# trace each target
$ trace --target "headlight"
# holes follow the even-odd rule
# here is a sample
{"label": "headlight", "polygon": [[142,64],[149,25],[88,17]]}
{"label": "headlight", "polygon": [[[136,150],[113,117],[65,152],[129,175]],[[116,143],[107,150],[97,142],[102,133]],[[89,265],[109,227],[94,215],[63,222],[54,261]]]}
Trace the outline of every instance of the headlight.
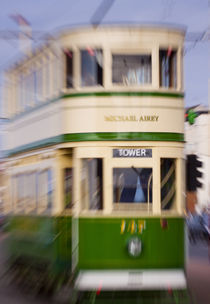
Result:
{"label": "headlight", "polygon": [[130,239],[128,243],[128,251],[130,255],[134,257],[138,257],[140,254],[142,250],[142,246],[141,241],[138,237],[134,237]]}

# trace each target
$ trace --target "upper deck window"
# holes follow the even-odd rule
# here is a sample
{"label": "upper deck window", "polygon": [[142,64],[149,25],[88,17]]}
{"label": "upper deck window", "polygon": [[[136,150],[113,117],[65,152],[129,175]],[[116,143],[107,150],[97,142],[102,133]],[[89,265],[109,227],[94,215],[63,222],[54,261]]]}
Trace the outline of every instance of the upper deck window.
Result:
{"label": "upper deck window", "polygon": [[81,50],[81,86],[85,87],[86,86],[92,86],[103,85],[103,55],[102,50],[98,49],[95,49],[89,48],[85,50]]}
{"label": "upper deck window", "polygon": [[151,83],[151,55],[131,55],[121,54],[117,54],[112,56],[112,82],[116,84],[133,85],[138,85],[147,84]]}
{"label": "upper deck window", "polygon": [[160,85],[161,87],[172,88],[176,88],[177,86],[177,51],[175,50],[171,50],[170,48],[166,50],[163,50],[163,49],[159,51],[159,61],[160,81]]}
{"label": "upper deck window", "polygon": [[64,50],[65,55],[66,71],[66,87],[69,88],[73,88],[73,54],[71,50],[67,49]]}

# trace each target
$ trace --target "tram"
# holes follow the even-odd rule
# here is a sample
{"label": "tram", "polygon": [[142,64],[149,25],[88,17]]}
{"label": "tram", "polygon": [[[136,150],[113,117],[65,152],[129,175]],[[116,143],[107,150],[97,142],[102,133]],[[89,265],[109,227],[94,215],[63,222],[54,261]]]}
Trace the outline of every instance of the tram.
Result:
{"label": "tram", "polygon": [[47,285],[46,276],[52,284],[60,276],[71,278],[74,290],[81,292],[104,291],[183,290],[187,288],[185,273],[185,229],[184,212],[185,208],[184,145],[183,47],[185,31],[182,27],[166,26],[154,25],[102,25],[94,28],[89,26],[76,27],[56,32],[53,39],[23,56],[5,71],[6,83],[4,101],[4,109],[9,119],[5,147],[8,180],[7,207],[10,214],[10,236],[8,242],[8,253],[10,264],[22,267],[26,264],[32,269],[36,269],[40,281]]}

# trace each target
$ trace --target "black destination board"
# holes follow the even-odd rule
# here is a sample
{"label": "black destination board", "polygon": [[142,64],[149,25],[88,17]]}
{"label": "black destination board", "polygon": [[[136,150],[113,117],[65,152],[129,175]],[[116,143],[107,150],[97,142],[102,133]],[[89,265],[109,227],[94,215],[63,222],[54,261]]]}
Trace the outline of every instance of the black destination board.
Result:
{"label": "black destination board", "polygon": [[127,158],[151,158],[152,156],[152,149],[134,148],[123,148],[121,149],[113,149],[113,157],[116,158],[122,158],[120,157]]}

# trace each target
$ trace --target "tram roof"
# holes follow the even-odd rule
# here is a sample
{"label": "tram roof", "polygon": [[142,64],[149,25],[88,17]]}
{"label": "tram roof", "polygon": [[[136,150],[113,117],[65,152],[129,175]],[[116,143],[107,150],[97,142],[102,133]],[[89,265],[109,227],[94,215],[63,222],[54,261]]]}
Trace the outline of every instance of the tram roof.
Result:
{"label": "tram roof", "polygon": [[140,29],[155,29],[160,30],[175,31],[181,34],[185,35],[188,28],[184,25],[172,23],[158,22],[144,22],[138,23],[140,22],[122,21],[117,22],[103,22],[99,24],[83,23],[78,23],[66,25],[56,28],[47,34],[46,33],[41,37],[39,42],[35,42],[32,47],[32,53],[28,56],[24,54],[20,54],[20,53],[15,56],[13,60],[11,60],[9,64],[5,64],[5,71],[12,69],[31,57],[37,52],[41,51],[45,47],[49,46],[51,41],[58,39],[64,35],[78,31],[82,30],[95,29],[115,28],[117,29],[121,28]]}
{"label": "tram roof", "polygon": [[126,28],[147,29],[157,29],[162,30],[177,31],[181,33],[185,34],[187,30],[186,26],[182,24],[171,23],[159,22],[138,22],[124,21],[121,21],[117,22],[103,22],[99,24],[95,23],[91,24],[92,23],[78,23],[67,25],[62,26],[57,28],[53,31],[52,30],[52,34],[56,35],[54,36],[61,35],[66,32],[72,31],[73,32],[77,30],[96,28],[100,29],[112,27],[117,28]]}

